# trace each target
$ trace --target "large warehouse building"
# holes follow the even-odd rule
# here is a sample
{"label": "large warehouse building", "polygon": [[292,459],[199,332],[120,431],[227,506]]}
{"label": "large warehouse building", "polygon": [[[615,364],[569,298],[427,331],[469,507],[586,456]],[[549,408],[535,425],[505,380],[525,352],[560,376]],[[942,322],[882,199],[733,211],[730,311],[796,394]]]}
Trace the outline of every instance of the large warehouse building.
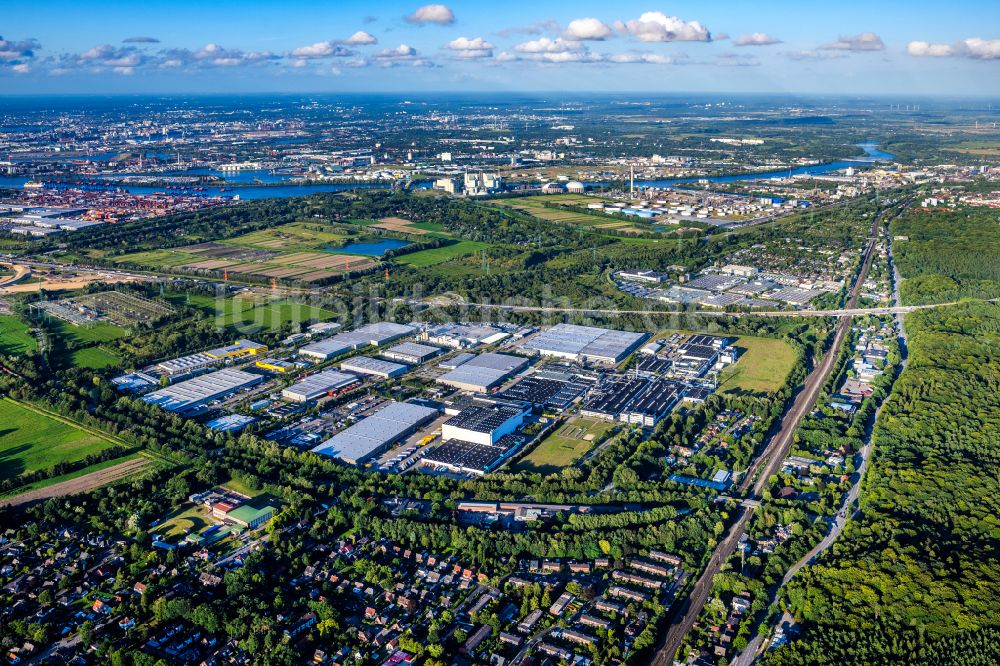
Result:
{"label": "large warehouse building", "polygon": [[401,364],[365,356],[355,356],[340,364],[340,368],[345,371],[384,378],[390,378],[399,376],[403,374],[408,370],[407,366]]}
{"label": "large warehouse building", "polygon": [[479,392],[487,392],[501,384],[507,378],[527,365],[529,361],[522,357],[496,353],[481,354],[436,379],[438,382],[464,390]]}
{"label": "large warehouse building", "polygon": [[391,361],[396,361],[413,365],[419,365],[431,359],[442,351],[439,347],[411,342],[403,342],[388,349],[380,355]]}
{"label": "large warehouse building", "polygon": [[422,425],[433,419],[439,412],[435,409],[410,403],[390,402],[387,406],[337,434],[314,448],[312,452],[333,457],[353,465],[359,465],[388,449],[392,444],[409,435]]}
{"label": "large warehouse building", "polygon": [[610,364],[616,364],[622,361],[646,339],[646,334],[567,324],[559,324],[525,341],[521,348],[543,355],[554,356],[571,360]]}
{"label": "large warehouse building", "polygon": [[475,405],[467,407],[444,423],[442,427],[442,440],[456,439],[488,446],[493,445],[504,436],[512,433],[523,423],[524,411],[507,405]]}
{"label": "large warehouse building", "polygon": [[287,400],[295,402],[308,402],[324,396],[332,392],[338,391],[359,381],[356,376],[332,370],[327,370],[307,377],[300,381],[282,390],[282,397]]}
{"label": "large warehouse building", "polygon": [[158,405],[169,411],[180,413],[193,411],[209,402],[229,395],[245,388],[251,387],[263,382],[263,376],[232,369],[225,369],[192,378],[145,395],[142,399],[148,403]]}
{"label": "large warehouse building", "polygon": [[328,339],[302,347],[299,351],[299,355],[306,359],[318,362],[322,362],[347,352],[370,346],[380,346],[415,332],[416,328],[412,326],[387,322],[378,322],[363,326],[353,331],[337,334]]}

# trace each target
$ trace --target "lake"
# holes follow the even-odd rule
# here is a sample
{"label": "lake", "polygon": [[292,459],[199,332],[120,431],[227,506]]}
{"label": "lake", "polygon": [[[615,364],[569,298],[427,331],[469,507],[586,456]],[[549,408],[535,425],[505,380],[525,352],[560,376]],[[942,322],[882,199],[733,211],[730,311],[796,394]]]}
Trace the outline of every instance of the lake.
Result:
{"label": "lake", "polygon": [[394,239],[382,239],[378,241],[353,243],[341,248],[325,248],[325,250],[332,253],[349,254],[378,257],[383,256],[386,252],[399,249],[411,244],[406,241]]}

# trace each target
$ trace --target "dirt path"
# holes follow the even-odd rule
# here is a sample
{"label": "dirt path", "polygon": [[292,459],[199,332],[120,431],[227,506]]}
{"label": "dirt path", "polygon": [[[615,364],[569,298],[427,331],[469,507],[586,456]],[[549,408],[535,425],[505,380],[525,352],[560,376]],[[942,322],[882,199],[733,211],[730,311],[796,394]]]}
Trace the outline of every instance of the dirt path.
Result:
{"label": "dirt path", "polygon": [[0,506],[16,506],[57,497],[76,494],[89,491],[99,487],[118,480],[142,470],[151,464],[151,459],[141,456],[113,466],[72,479],[27,492],[7,499],[0,499]]}

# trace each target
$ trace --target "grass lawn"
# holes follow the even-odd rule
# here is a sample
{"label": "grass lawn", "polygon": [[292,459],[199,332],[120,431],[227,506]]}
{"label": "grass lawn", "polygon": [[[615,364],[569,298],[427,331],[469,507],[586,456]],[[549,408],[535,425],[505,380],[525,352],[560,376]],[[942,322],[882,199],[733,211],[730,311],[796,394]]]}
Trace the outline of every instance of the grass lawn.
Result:
{"label": "grass lawn", "polygon": [[90,347],[77,350],[71,353],[70,360],[71,364],[76,367],[92,369],[96,370],[116,366],[121,362],[120,358],[114,354],[95,347]]}
{"label": "grass lawn", "polygon": [[98,322],[81,326],[75,326],[67,322],[50,317],[49,322],[53,331],[61,337],[69,341],[81,344],[89,344],[109,341],[124,337],[127,333],[126,329],[107,322]]}
{"label": "grass lawn", "polygon": [[463,240],[453,244],[403,255],[395,259],[398,263],[415,267],[422,267],[442,263],[458,257],[467,255],[489,247],[487,243]]}
{"label": "grass lawn", "polygon": [[180,538],[190,533],[198,532],[216,523],[211,519],[209,509],[201,505],[188,505],[187,508],[178,509],[167,515],[164,521],[149,530],[168,539]]}
{"label": "grass lawn", "polygon": [[[220,300],[208,295],[196,294],[172,293],[165,296],[166,300],[172,304],[183,305],[199,309],[208,314],[221,317],[223,325],[238,325],[242,328],[251,328],[255,326],[269,330],[274,330],[289,322],[327,321],[336,316],[335,312],[318,307],[287,300],[260,300],[253,298],[229,298]],[[249,334],[248,330],[241,334]]]}
{"label": "grass lawn", "polygon": [[14,315],[0,315],[0,353],[10,355],[28,353],[37,349],[37,340],[27,324]]}
{"label": "grass lawn", "polygon": [[733,344],[743,352],[737,362],[723,371],[719,378],[719,390],[725,392],[751,391],[760,392],[772,392],[782,387],[797,359],[796,350],[783,340],[769,338],[741,337]]}
{"label": "grass lawn", "polygon": [[249,487],[234,478],[230,477],[228,480],[217,485],[227,488],[232,491],[251,498],[257,497],[263,493],[263,491],[250,489]]}
{"label": "grass lawn", "polygon": [[48,468],[60,462],[74,462],[112,446],[112,442],[10,400],[2,399],[0,403],[0,479],[13,478],[23,473]]}
{"label": "grass lawn", "polygon": [[550,474],[571,464],[589,451],[598,437],[612,427],[613,423],[576,416],[572,418],[547,437],[514,465],[512,471],[521,472],[535,472],[543,474]]}

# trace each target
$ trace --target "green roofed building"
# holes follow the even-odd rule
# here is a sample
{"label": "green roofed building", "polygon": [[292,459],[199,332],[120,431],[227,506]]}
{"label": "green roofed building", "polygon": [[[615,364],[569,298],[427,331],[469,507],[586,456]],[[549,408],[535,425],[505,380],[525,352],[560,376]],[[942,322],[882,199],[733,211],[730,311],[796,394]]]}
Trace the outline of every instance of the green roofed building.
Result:
{"label": "green roofed building", "polygon": [[231,521],[248,529],[253,529],[268,522],[273,516],[275,511],[274,507],[268,505],[261,508],[257,508],[249,505],[243,505],[226,513],[226,519]]}

